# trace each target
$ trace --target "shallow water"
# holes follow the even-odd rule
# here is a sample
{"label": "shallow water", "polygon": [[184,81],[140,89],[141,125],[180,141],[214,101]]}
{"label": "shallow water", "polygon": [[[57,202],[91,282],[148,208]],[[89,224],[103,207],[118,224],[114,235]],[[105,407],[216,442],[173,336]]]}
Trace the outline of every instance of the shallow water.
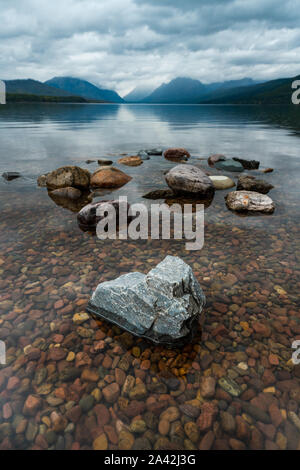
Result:
{"label": "shallow water", "polygon": [[[2,448],[73,449],[98,448],[121,449],[240,449],[300,449],[300,369],[292,361],[292,342],[300,337],[299,292],[299,233],[300,117],[298,107],[222,106],[58,105],[20,105],[4,105],[0,109],[0,171],[21,171],[22,178],[7,182],[1,178],[0,261],[0,339],[6,343],[7,365],[0,365],[0,439]],[[262,168],[273,167],[275,172],[268,174],[254,173],[276,186],[269,194],[277,206],[272,216],[242,217],[228,211],[223,196],[229,191],[217,191],[212,203],[205,211],[205,243],[202,251],[186,251],[184,241],[102,241],[78,229],[75,213],[56,205],[49,197],[46,190],[36,186],[36,176],[66,164],[76,164],[93,171],[98,164],[85,164],[86,159],[108,158],[134,179],[111,196],[127,195],[129,202],[141,201],[143,194],[150,190],[165,187],[163,172],[175,164],[155,155],[136,168],[122,166],[116,163],[122,153],[133,155],[141,148],[175,146],[186,147],[192,155],[190,162],[216,174],[202,159],[213,153],[260,160]],[[191,265],[207,297],[206,320],[203,330],[184,348],[171,350],[137,339],[108,324],[90,318],[80,325],[73,322],[74,314],[84,311],[93,290],[99,282],[133,270],[147,272],[167,255],[178,255]],[[228,379],[233,380],[238,397],[228,387]]]}

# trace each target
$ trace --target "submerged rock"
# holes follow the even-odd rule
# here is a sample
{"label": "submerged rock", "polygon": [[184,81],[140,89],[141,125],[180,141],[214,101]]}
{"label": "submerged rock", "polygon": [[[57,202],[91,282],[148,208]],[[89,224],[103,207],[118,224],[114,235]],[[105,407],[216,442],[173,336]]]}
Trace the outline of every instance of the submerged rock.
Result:
{"label": "submerged rock", "polygon": [[166,150],[165,150],[163,154],[166,159],[177,160],[181,160],[190,158],[190,154],[186,149],[182,148],[170,148]]}
{"label": "submerged rock", "polygon": [[142,196],[144,198],[153,200],[169,198],[170,197],[174,197],[174,194],[172,190],[170,189],[158,189],[149,192]]}
{"label": "submerged rock", "polygon": [[210,155],[209,159],[208,157],[208,162],[209,166],[213,167],[218,161],[225,161],[226,159],[225,155],[221,154],[212,154],[214,155]]}
{"label": "submerged rock", "polygon": [[88,311],[116,324],[135,335],[145,337],[156,343],[174,344],[191,337],[197,328],[199,322],[203,321],[203,315],[202,311],[205,304],[205,296],[191,269],[184,261],[177,257],[168,256],[146,275],[136,272],[123,275],[114,280],[105,282],[99,284],[93,294],[87,308]]}
{"label": "submerged rock", "polygon": [[116,168],[112,167],[102,167],[95,172],[91,177],[91,186],[97,188],[112,188],[112,189],[121,187],[127,183],[132,179],[131,177],[120,170]]}
{"label": "submerged rock", "polygon": [[123,157],[118,160],[118,164],[119,163],[129,166],[138,166],[142,164],[143,162],[140,156],[131,156],[127,157]]}
{"label": "submerged rock", "polygon": [[17,178],[21,177],[21,174],[18,172],[4,172],[2,175],[2,177],[8,181],[10,181]]}
{"label": "submerged rock", "polygon": [[64,187],[66,188],[62,188],[54,190],[51,191],[51,195],[55,197],[67,198],[68,199],[72,200],[76,200],[80,198],[82,194],[80,190],[76,188],[72,187]]}
{"label": "submerged rock", "polygon": [[[95,231],[98,223],[104,216],[97,215],[97,209],[101,207],[104,209],[106,208],[104,207],[110,204],[115,208],[116,214],[116,224],[119,220],[120,200],[108,200],[106,201],[102,201],[88,204],[81,209],[77,215],[77,219],[79,227],[84,231]],[[129,222],[132,218],[128,216],[129,204],[123,202],[120,204],[126,204],[127,210],[127,216]]]}
{"label": "submerged rock", "polygon": [[260,162],[255,160],[251,160],[243,159],[237,157],[233,157],[233,161],[234,160],[240,163],[241,163],[245,170],[246,169],[251,170],[258,169],[260,164]]}
{"label": "submerged rock", "polygon": [[274,203],[271,198],[267,196],[257,192],[251,191],[236,191],[228,193],[225,198],[227,207],[232,210],[240,212],[248,211],[252,212],[273,213],[275,208]]}
{"label": "submerged rock", "polygon": [[233,172],[241,172],[245,169],[244,168],[241,163],[232,159],[230,159],[223,161],[219,161],[215,163],[215,167],[218,169]]}
{"label": "submerged rock", "polygon": [[230,178],[226,176],[221,176],[216,175],[218,176],[209,176],[209,177],[213,184],[215,189],[220,190],[222,190],[230,188],[235,186],[235,185],[234,181]]}
{"label": "submerged rock", "polygon": [[104,159],[98,159],[98,161],[97,161],[99,165],[104,166],[109,166],[113,164],[113,161],[108,159],[102,158]]}
{"label": "submerged rock", "polygon": [[147,152],[148,151],[142,150],[137,153],[137,154],[141,159],[142,160],[149,160],[150,158]]}
{"label": "submerged rock", "polygon": [[90,175],[89,171],[76,166],[64,166],[53,171],[47,174],[46,182],[46,186],[50,189],[56,189],[68,187],[88,188],[90,183]]}
{"label": "submerged rock", "polygon": [[163,153],[163,149],[161,148],[154,148],[150,149],[147,149],[146,151],[148,155],[161,156]]}
{"label": "submerged rock", "polygon": [[90,200],[90,195],[89,191],[80,191],[79,189],[71,187],[63,188],[53,190],[48,190],[48,195],[55,203],[57,205],[64,208],[76,213],[80,211]]}
{"label": "submerged rock", "polygon": [[237,190],[255,191],[263,194],[267,194],[270,190],[274,188],[275,187],[271,184],[263,180],[257,179],[254,176],[250,175],[242,175],[238,177]]}
{"label": "submerged rock", "polygon": [[195,197],[206,197],[214,194],[214,187],[211,180],[209,178],[203,171],[196,167],[191,165],[185,165],[181,164],[176,166],[169,171],[165,176],[166,181],[169,187],[177,194],[187,194],[192,195]]}

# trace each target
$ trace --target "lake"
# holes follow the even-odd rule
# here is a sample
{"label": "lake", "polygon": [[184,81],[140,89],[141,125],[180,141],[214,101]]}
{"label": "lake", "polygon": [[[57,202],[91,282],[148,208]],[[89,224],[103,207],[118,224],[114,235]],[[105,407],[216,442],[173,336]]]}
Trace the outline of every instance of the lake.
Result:
{"label": "lake", "polygon": [[[300,339],[299,282],[300,247],[299,243],[300,107],[252,106],[50,104],[8,104],[0,107],[0,173],[17,170],[23,176],[12,181],[0,180],[1,217],[0,222],[0,338],[6,345],[6,364],[0,365],[0,448],[5,449],[207,449],[300,449],[300,368],[292,360],[292,342]],[[259,170],[247,172],[274,184],[269,194],[277,207],[272,215],[248,216],[235,214],[226,208],[224,196],[232,190],[217,191],[212,202],[205,210],[205,243],[201,251],[186,251],[184,240],[101,240],[79,229],[74,207],[65,208],[56,204],[36,182],[38,176],[64,165],[77,165],[94,172],[98,162],[87,164],[86,159],[110,158],[116,167],[133,177],[127,185],[95,200],[127,195],[129,202],[152,202],[141,197],[149,190],[165,188],[164,172],[176,165],[160,156],[152,156],[139,167],[127,167],[116,162],[122,154],[135,155],[139,150],[154,147],[186,147],[191,154],[190,163],[214,174],[221,173],[207,165],[208,155],[216,153],[260,161],[260,168],[274,168],[272,173],[264,174]],[[88,300],[98,283],[135,270],[146,273],[168,254],[180,257],[191,266],[206,295],[205,323],[192,342],[180,348],[171,349],[139,339],[106,322],[82,315],[81,321],[76,314],[85,313]],[[224,173],[237,181],[237,174]]]}

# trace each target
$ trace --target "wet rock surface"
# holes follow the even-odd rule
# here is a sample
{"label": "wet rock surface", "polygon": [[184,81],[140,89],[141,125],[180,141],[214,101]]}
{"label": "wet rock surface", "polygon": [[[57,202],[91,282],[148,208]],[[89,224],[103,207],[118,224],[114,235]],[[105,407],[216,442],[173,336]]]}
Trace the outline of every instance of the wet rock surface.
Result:
{"label": "wet rock surface", "polygon": [[214,164],[215,168],[219,169],[220,170],[224,170],[230,172],[241,172],[245,169],[244,168],[241,163],[238,162],[232,159],[228,159],[224,161],[218,161]]}
{"label": "wet rock surface", "polygon": [[95,172],[91,177],[91,186],[95,188],[106,188],[110,189],[119,188],[123,186],[129,182],[132,178],[120,170],[116,168],[112,167],[102,167]]}
{"label": "wet rock surface", "polygon": [[226,176],[216,176],[212,175],[214,176],[209,176],[209,177],[213,184],[214,188],[218,190],[222,190],[231,188],[235,186],[235,182],[230,178]]}
{"label": "wet rock surface", "polygon": [[233,157],[233,160],[238,162],[241,163],[244,169],[253,170],[257,169],[259,168],[260,162],[255,160],[249,160],[236,157]]}
{"label": "wet rock surface", "polygon": [[190,267],[177,257],[168,256],[146,275],[136,272],[123,275],[115,280],[99,284],[92,296],[88,306],[90,312],[99,315],[132,333],[149,339],[157,343],[163,343],[172,344],[183,340],[187,337],[191,337],[195,329],[203,316],[201,315],[205,302],[205,297],[201,288],[196,280]]}
{"label": "wet rock surface", "polygon": [[46,175],[46,185],[48,189],[56,189],[68,187],[83,188],[88,189],[90,182],[90,174],[88,171],[76,166],[66,166],[57,169],[51,172]]}
{"label": "wet rock surface", "polygon": [[170,148],[166,150],[163,153],[164,158],[172,160],[181,160],[185,159],[186,160],[190,158],[190,154],[186,149],[182,148]]}
{"label": "wet rock surface", "polygon": [[174,167],[165,175],[165,179],[168,185],[173,191],[174,193],[179,194],[192,195],[196,197],[206,197],[214,194],[214,187],[211,181],[207,175],[200,169],[192,165],[182,165],[182,164]]}
{"label": "wet rock surface", "polygon": [[104,166],[109,166],[113,164],[113,161],[108,159],[102,158],[103,159],[98,159],[97,161],[99,165]]}
{"label": "wet rock surface", "polygon": [[264,180],[260,179],[256,179],[254,176],[250,175],[240,175],[238,179],[237,188],[237,190],[254,191],[264,194],[267,194],[270,190],[274,188],[274,186],[268,182]]}
{"label": "wet rock surface", "polygon": [[77,188],[69,187],[65,187],[63,188],[62,188],[50,191],[51,195],[55,198],[55,197],[60,198],[64,198],[72,200],[76,200],[80,198],[82,194],[80,190]]}
{"label": "wet rock surface", "polygon": [[[122,204],[124,204],[122,209],[125,209],[125,213],[128,215],[129,207],[130,207],[128,203],[120,203],[119,200],[104,200],[97,202],[88,204],[81,209],[77,216],[78,224],[81,230],[86,231],[95,231],[98,223],[105,217],[107,218],[105,211],[112,206],[115,210],[116,221],[116,226],[118,229],[119,212],[121,208]],[[102,208],[102,215],[100,215],[98,211]],[[128,221],[132,219],[128,216]],[[114,221],[114,215],[111,220]]]}
{"label": "wet rock surface", "polygon": [[163,199],[167,198],[174,197],[174,192],[170,189],[156,189],[158,190],[153,190],[143,195],[143,198],[148,199],[156,200],[159,199]]}
{"label": "wet rock surface", "polygon": [[2,176],[5,180],[10,181],[18,178],[22,176],[21,175],[19,172],[4,172],[2,175]]}
{"label": "wet rock surface", "polygon": [[139,156],[129,156],[127,157],[123,157],[118,160],[118,163],[120,163],[124,165],[131,166],[138,166],[142,164],[142,158]]}
{"label": "wet rock surface", "polygon": [[227,207],[233,211],[242,212],[248,211],[251,212],[259,212],[268,214],[272,214],[275,209],[275,205],[270,197],[260,193],[252,191],[235,191],[228,194],[225,198]]}

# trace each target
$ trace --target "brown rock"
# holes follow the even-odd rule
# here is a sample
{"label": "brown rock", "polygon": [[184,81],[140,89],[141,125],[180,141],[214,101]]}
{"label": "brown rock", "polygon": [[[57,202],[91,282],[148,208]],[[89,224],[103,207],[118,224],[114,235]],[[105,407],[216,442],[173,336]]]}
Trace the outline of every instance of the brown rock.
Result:
{"label": "brown rock", "polygon": [[216,381],[214,377],[204,377],[201,384],[201,396],[205,398],[211,398],[214,396],[215,392]]}
{"label": "brown rock", "polygon": [[93,410],[97,418],[97,422],[100,427],[101,427],[109,423],[110,419],[110,415],[109,411],[105,405],[101,404],[97,404],[94,408],[94,410]]}
{"label": "brown rock", "polygon": [[41,398],[33,395],[29,395],[26,400],[24,405],[23,410],[24,415],[34,416],[39,408],[41,407],[42,402]]}
{"label": "brown rock", "polygon": [[118,162],[119,163],[129,166],[138,166],[142,164],[143,163],[142,159],[138,156],[130,156],[128,157],[124,157],[119,159]]}
{"label": "brown rock", "polygon": [[163,154],[166,159],[177,159],[179,160],[186,159],[190,158],[190,154],[186,149],[182,148],[170,148],[166,150],[165,150]]}
{"label": "brown rock", "polygon": [[209,430],[212,426],[215,417],[218,411],[215,403],[211,402],[205,402],[201,407],[201,413],[197,421],[197,425],[199,426],[200,430],[201,431],[205,431]]}
{"label": "brown rock", "polygon": [[215,436],[213,432],[212,431],[208,431],[201,440],[198,449],[201,450],[209,450],[212,448],[215,438]]}
{"label": "brown rock", "polygon": [[105,400],[110,403],[114,403],[117,399],[120,393],[120,389],[119,385],[115,382],[102,389]]}
{"label": "brown rock", "polygon": [[91,177],[91,186],[101,188],[110,188],[112,189],[121,187],[130,181],[132,178],[118,169],[113,167],[105,168],[100,169],[94,173]]}
{"label": "brown rock", "polygon": [[90,183],[90,173],[86,170],[80,168],[76,166],[64,166],[53,171],[47,174],[46,180],[46,184],[49,189],[54,189],[70,187],[88,188]]}
{"label": "brown rock", "polygon": [[102,433],[102,434],[95,439],[94,438],[93,445],[93,449],[96,450],[107,450],[108,446],[107,438],[105,433]]}
{"label": "brown rock", "polygon": [[81,192],[78,188],[72,187],[66,187],[57,189],[51,191],[51,196],[65,198],[73,200],[77,200],[78,199],[81,197]]}

